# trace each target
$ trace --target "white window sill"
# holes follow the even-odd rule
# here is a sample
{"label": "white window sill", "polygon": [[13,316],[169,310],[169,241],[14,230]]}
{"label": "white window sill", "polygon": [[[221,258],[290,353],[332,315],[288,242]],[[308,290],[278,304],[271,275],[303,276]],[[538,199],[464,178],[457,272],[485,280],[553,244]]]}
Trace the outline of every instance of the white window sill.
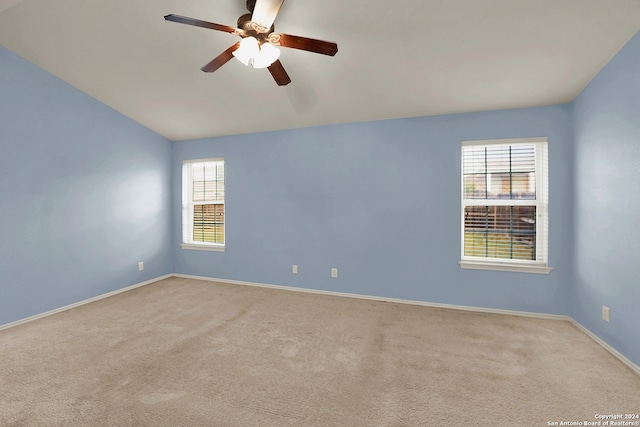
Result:
{"label": "white window sill", "polygon": [[200,244],[182,243],[181,246],[183,249],[194,250],[212,251],[219,252],[224,252],[225,250],[225,246],[221,245],[212,245]]}
{"label": "white window sill", "polygon": [[526,264],[522,264],[488,261],[481,261],[461,260],[459,263],[460,267],[464,269],[472,269],[489,270],[504,271],[517,272],[541,274],[549,274],[552,269],[546,265]]}

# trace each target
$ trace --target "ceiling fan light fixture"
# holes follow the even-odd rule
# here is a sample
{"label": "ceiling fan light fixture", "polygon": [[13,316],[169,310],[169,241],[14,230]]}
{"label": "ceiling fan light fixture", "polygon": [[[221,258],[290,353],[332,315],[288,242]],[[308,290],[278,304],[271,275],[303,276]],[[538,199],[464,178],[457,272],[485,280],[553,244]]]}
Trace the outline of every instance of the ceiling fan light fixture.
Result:
{"label": "ceiling fan light fixture", "polygon": [[277,47],[270,43],[266,42],[262,44],[262,45],[258,54],[254,57],[253,62],[253,68],[266,68],[273,64],[278,59],[280,55],[280,51]]}
{"label": "ceiling fan light fixture", "polygon": [[260,50],[258,42],[256,38],[252,37],[246,37],[241,40],[239,48],[233,52],[233,56],[234,56],[241,62],[246,66],[248,66],[251,60],[259,54]]}

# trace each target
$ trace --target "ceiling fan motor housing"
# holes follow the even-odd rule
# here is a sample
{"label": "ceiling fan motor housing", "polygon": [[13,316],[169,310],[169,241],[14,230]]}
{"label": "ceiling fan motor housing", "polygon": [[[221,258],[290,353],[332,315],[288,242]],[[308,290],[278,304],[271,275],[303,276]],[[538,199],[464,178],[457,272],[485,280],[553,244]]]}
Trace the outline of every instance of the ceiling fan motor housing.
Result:
{"label": "ceiling fan motor housing", "polygon": [[275,31],[275,25],[273,25],[268,30],[260,26],[256,23],[251,20],[253,14],[249,13],[243,15],[238,18],[237,23],[237,27],[244,30],[245,34],[238,34],[242,37],[252,36],[256,38],[260,41],[266,41],[266,37],[271,33]]}

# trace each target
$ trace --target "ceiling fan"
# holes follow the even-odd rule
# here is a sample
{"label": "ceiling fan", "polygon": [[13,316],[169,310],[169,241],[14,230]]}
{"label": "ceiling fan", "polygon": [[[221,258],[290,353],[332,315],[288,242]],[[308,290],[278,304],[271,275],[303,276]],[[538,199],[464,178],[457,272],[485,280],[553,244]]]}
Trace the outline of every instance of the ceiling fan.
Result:
{"label": "ceiling fan", "polygon": [[246,65],[251,65],[255,68],[267,68],[279,86],[283,86],[292,82],[279,60],[280,51],[276,46],[285,47],[333,56],[337,53],[338,48],[336,43],[281,33],[274,32],[275,28],[273,24],[284,0],[246,0],[246,7],[250,13],[239,16],[237,23],[237,27],[227,26],[173,14],[164,16],[165,20],[234,34],[240,36],[242,40],[234,44],[202,68],[203,72],[214,72],[234,57]]}

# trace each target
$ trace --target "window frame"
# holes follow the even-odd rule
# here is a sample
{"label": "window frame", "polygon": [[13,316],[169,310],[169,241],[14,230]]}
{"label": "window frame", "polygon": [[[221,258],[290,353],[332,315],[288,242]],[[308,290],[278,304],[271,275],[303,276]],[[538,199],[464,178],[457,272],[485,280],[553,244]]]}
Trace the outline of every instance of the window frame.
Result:
{"label": "window frame", "polygon": [[[548,223],[549,219],[548,184],[549,180],[548,171],[548,139],[544,137],[536,137],[534,138],[517,138],[462,141],[461,158],[461,252],[459,264],[461,268],[547,274],[553,269],[548,266]],[[483,147],[500,145],[511,146],[525,144],[533,144],[535,148],[535,155],[536,199],[465,199],[464,164],[464,148],[471,146],[483,146]],[[536,260],[519,260],[504,258],[474,257],[465,255],[465,208],[469,206],[535,206],[536,212],[535,230],[536,240]]]}
{"label": "window frame", "polygon": [[[207,158],[203,159],[184,160],[182,166],[182,240],[181,247],[185,249],[224,252],[226,248],[226,164],[224,158]],[[216,200],[203,203],[193,201],[193,169],[192,165],[198,163],[207,163],[210,162],[221,162],[225,165],[224,178],[224,200],[220,201]],[[218,243],[195,241],[193,239],[194,218],[193,209],[194,205],[215,205],[213,204],[222,205],[225,216],[223,224],[224,243]]]}

